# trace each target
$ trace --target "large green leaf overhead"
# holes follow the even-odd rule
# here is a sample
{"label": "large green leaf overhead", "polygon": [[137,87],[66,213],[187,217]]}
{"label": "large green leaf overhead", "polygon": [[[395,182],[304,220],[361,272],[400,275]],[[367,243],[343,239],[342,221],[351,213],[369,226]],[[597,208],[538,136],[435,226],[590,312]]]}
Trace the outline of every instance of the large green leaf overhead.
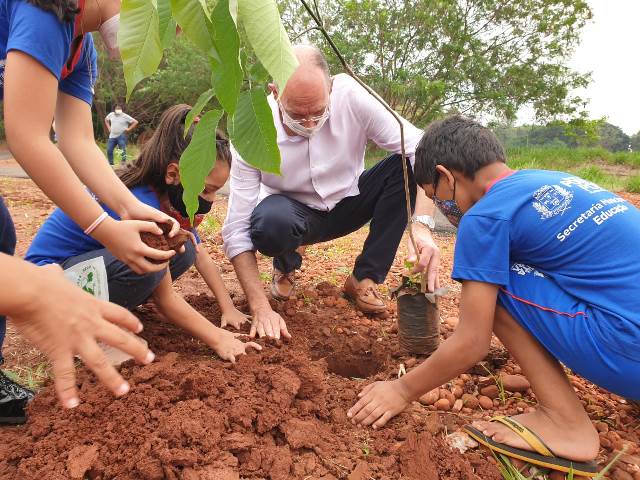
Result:
{"label": "large green leaf overhead", "polygon": [[127,86],[127,99],[129,98],[134,88],[140,81],[154,73],[157,69],[162,58],[162,47],[159,32],[159,20],[156,8],[151,0],[123,0],[121,6],[120,29],[118,35],[119,46],[123,62],[124,75]]}
{"label": "large green leaf overhead", "polygon": [[209,89],[201,94],[192,108],[187,115],[185,119],[184,132],[185,139],[190,128],[193,123],[194,119],[201,113],[203,109],[206,105],[213,97],[215,93],[213,89]]}
{"label": "large green leaf overhead", "polygon": [[241,94],[237,105],[235,114],[229,119],[228,126],[230,138],[235,148],[246,162],[263,171],[280,174],[280,154],[277,142],[277,135],[273,120],[272,112],[267,100],[266,94],[262,88],[255,88]]}
{"label": "large green leaf overhead", "polygon": [[212,30],[220,61],[212,60],[212,67],[213,72],[212,79],[213,88],[221,105],[229,115],[234,114],[243,79],[243,73],[240,63],[239,55],[240,41],[236,26],[229,9],[229,0],[218,0],[212,14]]}
{"label": "large green leaf overhead", "polygon": [[239,19],[244,27],[249,41],[257,57],[274,79],[281,91],[283,91],[289,78],[299,64],[292,50],[289,38],[282,24],[275,0],[238,0],[238,9]]}
{"label": "large green leaf overhead", "polygon": [[204,52],[211,57],[220,60],[210,32],[211,24],[201,4],[198,0],[171,0],[171,7],[173,16],[189,40]]}
{"label": "large green leaf overhead", "polygon": [[211,110],[204,115],[196,126],[190,143],[181,156],[179,164],[180,180],[184,189],[183,198],[188,213],[193,222],[194,215],[198,208],[198,196],[204,190],[205,180],[216,163],[216,129],[223,114],[223,110]]}
{"label": "large green leaf overhead", "polygon": [[170,0],[157,0],[157,8],[159,19],[159,34],[161,41],[162,47],[166,49],[171,45],[176,35],[176,22],[172,17]]}

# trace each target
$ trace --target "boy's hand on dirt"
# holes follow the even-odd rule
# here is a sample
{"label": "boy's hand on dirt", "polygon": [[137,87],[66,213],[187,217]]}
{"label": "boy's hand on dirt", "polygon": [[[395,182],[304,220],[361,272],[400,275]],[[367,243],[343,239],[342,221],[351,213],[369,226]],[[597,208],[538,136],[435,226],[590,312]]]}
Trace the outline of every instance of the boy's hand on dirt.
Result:
{"label": "boy's hand on dirt", "polygon": [[412,273],[427,272],[427,287],[430,292],[435,291],[439,286],[440,251],[431,234],[427,227],[418,227],[414,229],[414,236],[418,250],[417,256],[410,238],[408,242],[408,261],[413,263],[414,267]]}
{"label": "boy's hand on dirt", "polygon": [[246,348],[253,348],[259,351],[263,348],[258,344],[254,342],[249,342],[245,343],[237,339],[237,337],[243,334],[234,334],[225,330],[219,329],[219,337],[216,342],[212,347],[220,357],[224,360],[230,361],[232,363],[236,363],[236,356],[242,355],[246,354]]}
{"label": "boy's hand on dirt", "polygon": [[255,337],[256,333],[261,338],[265,336],[277,339],[282,337],[291,338],[284,320],[279,314],[269,307],[266,307],[262,309],[256,310],[254,314],[250,332],[250,337]]}
{"label": "boy's hand on dirt", "polygon": [[134,315],[122,307],[96,299],[67,280],[58,266],[40,267],[40,273],[30,280],[37,294],[22,312],[12,313],[11,319],[21,334],[44,353],[51,361],[57,395],[64,408],[73,408],[80,402],[76,385],[74,355],[79,355],[87,366],[115,395],[120,396],[128,392],[130,386],[109,363],[104,353],[97,344],[98,339],[132,356],[136,361],[147,364],[153,361],[154,355],[145,344],[126,332],[122,328],[138,333],[142,330],[142,324]]}
{"label": "boy's hand on dirt", "polygon": [[[139,274],[160,271],[167,267],[167,263],[175,254],[174,250],[166,251],[154,249],[145,244],[140,237],[140,232],[149,232],[155,234],[162,235],[162,230],[153,222],[133,220],[117,221],[108,217],[104,222],[97,227],[92,236],[101,243],[116,257],[125,263],[135,272]],[[152,263],[147,258],[155,260],[163,263]]]}
{"label": "boy's hand on dirt", "polygon": [[397,381],[389,381],[385,382],[376,382],[365,387],[359,395],[360,398],[356,404],[348,411],[347,416],[352,419],[354,425],[358,424],[366,426],[372,425],[374,429],[382,427],[392,418],[407,408],[411,402],[406,392],[404,392],[401,384]]}
{"label": "boy's hand on dirt", "polygon": [[229,325],[236,329],[240,329],[243,324],[248,322],[251,318],[251,317],[241,312],[235,308],[232,309],[232,310],[221,314],[221,327],[223,328]]}

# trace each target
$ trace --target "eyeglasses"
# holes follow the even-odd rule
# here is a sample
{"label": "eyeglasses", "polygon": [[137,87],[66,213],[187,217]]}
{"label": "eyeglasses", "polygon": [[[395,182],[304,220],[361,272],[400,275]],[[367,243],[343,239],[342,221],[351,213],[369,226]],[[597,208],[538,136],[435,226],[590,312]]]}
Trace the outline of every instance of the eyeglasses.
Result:
{"label": "eyeglasses", "polygon": [[286,110],[282,104],[280,100],[277,101],[283,116],[283,119],[287,122],[291,122],[296,123],[302,126],[306,123],[317,123],[325,119],[328,114],[329,109],[329,105],[326,106],[322,114],[306,118],[293,118]]}

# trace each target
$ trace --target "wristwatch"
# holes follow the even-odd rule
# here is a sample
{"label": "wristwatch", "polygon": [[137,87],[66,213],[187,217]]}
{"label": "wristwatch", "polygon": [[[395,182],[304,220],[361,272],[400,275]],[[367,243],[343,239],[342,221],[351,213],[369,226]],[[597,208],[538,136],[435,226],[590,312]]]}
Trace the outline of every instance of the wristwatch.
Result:
{"label": "wristwatch", "polygon": [[414,222],[419,223],[427,227],[432,231],[435,227],[435,218],[429,215],[417,215],[413,217]]}

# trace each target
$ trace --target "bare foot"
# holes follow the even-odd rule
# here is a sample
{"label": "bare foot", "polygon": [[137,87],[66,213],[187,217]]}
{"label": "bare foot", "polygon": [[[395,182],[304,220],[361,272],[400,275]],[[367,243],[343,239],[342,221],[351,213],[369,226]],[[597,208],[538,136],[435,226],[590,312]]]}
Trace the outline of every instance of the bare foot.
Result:
{"label": "bare foot", "polygon": [[[563,423],[555,420],[542,409],[534,412],[511,417],[528,428],[539,436],[552,451],[557,456],[578,462],[588,462],[595,459],[599,450],[599,438],[595,429],[589,421],[579,425],[571,424],[567,422]],[[498,422],[476,421],[473,426],[495,441],[510,446],[524,450],[534,451],[528,443],[506,426]]]}

